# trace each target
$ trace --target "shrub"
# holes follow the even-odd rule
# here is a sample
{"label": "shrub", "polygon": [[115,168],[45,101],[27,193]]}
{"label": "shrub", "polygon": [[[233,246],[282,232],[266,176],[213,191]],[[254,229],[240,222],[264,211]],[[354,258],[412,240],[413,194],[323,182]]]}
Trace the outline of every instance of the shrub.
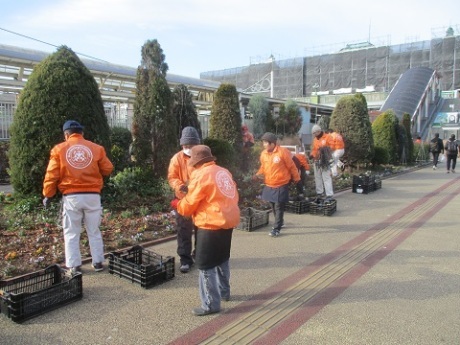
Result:
{"label": "shrub", "polygon": [[372,162],[374,166],[379,165],[384,165],[389,163],[390,156],[387,149],[383,147],[377,146],[375,146],[374,149],[374,157],[372,161]]}
{"label": "shrub", "polygon": [[234,176],[238,171],[235,161],[236,157],[236,153],[233,147],[229,142],[222,139],[210,138],[209,137],[204,140],[204,144],[210,147],[213,155],[217,158],[216,162],[221,166],[231,171]]}

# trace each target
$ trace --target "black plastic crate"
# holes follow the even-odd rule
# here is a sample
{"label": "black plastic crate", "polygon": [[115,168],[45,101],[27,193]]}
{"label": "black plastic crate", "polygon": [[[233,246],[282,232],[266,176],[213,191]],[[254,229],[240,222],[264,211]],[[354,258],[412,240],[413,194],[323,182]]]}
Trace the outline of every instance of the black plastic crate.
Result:
{"label": "black plastic crate", "polygon": [[261,227],[266,226],[269,222],[269,216],[270,210],[259,210],[249,207],[248,208],[242,209],[240,213],[240,224],[235,228],[242,230],[250,232]]}
{"label": "black plastic crate", "polygon": [[82,274],[78,272],[71,275],[70,271],[63,270],[60,266],[56,264],[39,271],[11,279],[0,281],[0,306],[1,312],[15,322],[20,323],[26,320],[77,300],[81,299],[83,295],[82,288]]}
{"label": "black plastic crate", "polygon": [[289,201],[285,206],[285,211],[287,212],[299,214],[303,214],[308,212],[309,210],[309,201],[305,200],[301,200],[303,201]]}
{"label": "black plastic crate", "polygon": [[352,188],[352,192],[354,193],[361,194],[368,194],[374,191],[375,190],[375,186],[374,184],[370,185],[357,185],[353,184]]}
{"label": "black plastic crate", "polygon": [[313,201],[309,203],[309,213],[313,215],[317,215],[330,216],[337,211],[337,200],[333,199],[326,201],[325,201],[321,199],[319,200]]}
{"label": "black plastic crate", "polygon": [[376,179],[374,185],[374,190],[377,190],[382,188],[382,180],[380,179]]}
{"label": "black plastic crate", "polygon": [[175,258],[170,256],[164,257],[151,251],[145,249],[141,246],[137,245],[127,250],[116,251],[109,253],[109,273],[116,276],[128,280],[132,283],[136,283],[140,285],[144,288],[149,288],[174,278],[175,274]]}
{"label": "black plastic crate", "polygon": [[353,178],[353,185],[356,185],[369,186],[373,185],[375,181],[375,175],[354,175]]}

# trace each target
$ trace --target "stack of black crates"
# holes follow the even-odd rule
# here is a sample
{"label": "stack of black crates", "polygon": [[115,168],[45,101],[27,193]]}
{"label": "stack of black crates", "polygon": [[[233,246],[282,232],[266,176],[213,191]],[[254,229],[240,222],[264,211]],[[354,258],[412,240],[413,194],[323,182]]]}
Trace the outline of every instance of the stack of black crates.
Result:
{"label": "stack of black crates", "polygon": [[354,193],[363,194],[367,194],[381,188],[382,186],[382,182],[380,178],[375,176],[376,175],[368,175],[365,174],[361,175],[354,175],[353,178],[352,192]]}
{"label": "stack of black crates", "polygon": [[252,207],[248,207],[241,210],[240,215],[240,224],[235,228],[242,230],[250,232],[261,227],[266,226],[269,222],[269,210],[258,210]]}
{"label": "stack of black crates", "polygon": [[319,198],[314,200],[309,203],[309,213],[313,215],[317,215],[330,216],[337,211],[337,201],[334,199],[321,199]]}
{"label": "stack of black crates", "polygon": [[141,246],[137,245],[127,250],[122,250],[109,253],[109,273],[139,285],[143,288],[149,288],[174,278],[175,274],[175,262],[174,257],[169,256],[165,257],[151,251],[145,249]]}
{"label": "stack of black crates", "polygon": [[309,201],[305,200],[298,200],[294,201],[289,201],[285,206],[285,211],[290,213],[301,214],[307,213],[309,210]]}

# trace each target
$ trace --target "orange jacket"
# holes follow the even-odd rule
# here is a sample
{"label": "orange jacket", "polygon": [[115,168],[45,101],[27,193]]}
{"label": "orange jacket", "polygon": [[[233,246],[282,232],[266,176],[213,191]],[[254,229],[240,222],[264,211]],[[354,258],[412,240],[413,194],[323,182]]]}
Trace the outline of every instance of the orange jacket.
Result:
{"label": "orange jacket", "polygon": [[271,153],[266,150],[262,151],[260,158],[261,165],[256,175],[264,175],[265,183],[268,187],[276,188],[288,184],[292,179],[295,183],[301,180],[297,169],[292,159],[290,151],[287,149],[276,145],[274,150]]}
{"label": "orange jacket", "polygon": [[177,208],[178,213],[186,217],[191,216],[195,226],[202,229],[213,230],[228,229],[233,228],[239,224],[240,220],[240,211],[238,205],[239,196],[236,185],[230,172],[213,162],[206,162],[198,168],[194,170],[189,181],[188,192],[178,203]]}
{"label": "orange jacket", "polygon": [[328,134],[324,132],[323,132],[322,136],[318,139],[319,138],[314,137],[312,145],[313,145],[313,147],[311,152],[311,156],[313,156],[313,159],[318,160],[319,158],[319,149],[324,146],[327,146],[333,150],[333,145],[334,145],[332,137]]}
{"label": "orange jacket", "polygon": [[344,149],[345,148],[345,144],[344,143],[343,138],[340,134],[336,132],[333,132],[329,134],[332,138],[333,142],[333,146],[331,148],[332,152],[333,151],[340,149]]}
{"label": "orange jacket", "polygon": [[303,153],[298,153],[294,155],[299,161],[302,167],[304,167],[305,170],[308,171],[310,170],[310,167],[305,154]]}
{"label": "orange jacket", "polygon": [[190,179],[191,174],[194,169],[194,167],[189,166],[188,163],[190,157],[184,154],[183,151],[180,151],[171,158],[168,170],[168,174],[167,178],[170,186],[174,191],[177,198],[181,199],[186,195],[180,191],[180,188],[187,185]]}
{"label": "orange jacket", "polygon": [[73,193],[92,192],[100,193],[103,186],[103,176],[109,176],[114,168],[107,156],[103,147],[83,138],[82,134],[74,133],[64,142],[53,147],[50,154],[50,160],[46,171],[43,188],[43,195],[49,198],[54,196],[58,189],[64,195]]}

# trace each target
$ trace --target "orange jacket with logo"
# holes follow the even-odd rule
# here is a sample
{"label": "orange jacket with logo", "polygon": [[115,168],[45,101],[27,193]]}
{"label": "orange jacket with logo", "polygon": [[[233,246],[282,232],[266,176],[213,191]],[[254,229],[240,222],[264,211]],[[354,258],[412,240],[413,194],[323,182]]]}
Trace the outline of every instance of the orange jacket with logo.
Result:
{"label": "orange jacket with logo", "polygon": [[192,172],[188,188],[188,193],[178,202],[177,209],[178,213],[186,217],[191,216],[194,224],[198,228],[210,230],[228,229],[233,228],[239,224],[240,220],[240,210],[238,206],[239,197],[236,185],[230,172],[213,162],[205,163],[197,169]]}
{"label": "orange jacket with logo", "polygon": [[345,144],[344,143],[343,138],[340,134],[336,132],[333,132],[329,134],[332,138],[333,144],[334,145],[330,148],[334,151],[339,149],[343,149],[345,148]]}
{"label": "orange jacket with logo", "polygon": [[168,174],[167,178],[170,186],[174,191],[177,198],[181,199],[186,195],[180,191],[180,187],[187,186],[189,180],[194,167],[189,166],[188,163],[190,157],[183,153],[183,151],[180,151],[171,158],[168,170]]}
{"label": "orange jacket with logo", "polygon": [[256,175],[264,175],[264,180],[266,185],[273,188],[277,188],[287,184],[292,180],[296,182],[300,181],[300,177],[297,169],[292,159],[290,151],[287,149],[276,145],[273,151],[269,152],[266,150],[262,151],[260,158],[261,165]]}
{"label": "orange jacket with logo", "polygon": [[103,177],[110,175],[113,169],[113,165],[108,158],[103,147],[83,138],[82,134],[75,133],[70,135],[66,141],[53,147],[50,154],[50,159],[45,176],[43,188],[43,195],[49,198],[54,196],[58,189],[64,195],[74,193],[93,192],[100,193],[103,186]]}
{"label": "orange jacket with logo", "polygon": [[313,146],[312,150],[310,154],[316,160],[320,159],[319,158],[319,149],[324,146],[328,146],[332,151],[333,149],[333,141],[332,137],[328,134],[323,132],[322,136],[318,139],[319,138],[314,137],[312,145]]}

